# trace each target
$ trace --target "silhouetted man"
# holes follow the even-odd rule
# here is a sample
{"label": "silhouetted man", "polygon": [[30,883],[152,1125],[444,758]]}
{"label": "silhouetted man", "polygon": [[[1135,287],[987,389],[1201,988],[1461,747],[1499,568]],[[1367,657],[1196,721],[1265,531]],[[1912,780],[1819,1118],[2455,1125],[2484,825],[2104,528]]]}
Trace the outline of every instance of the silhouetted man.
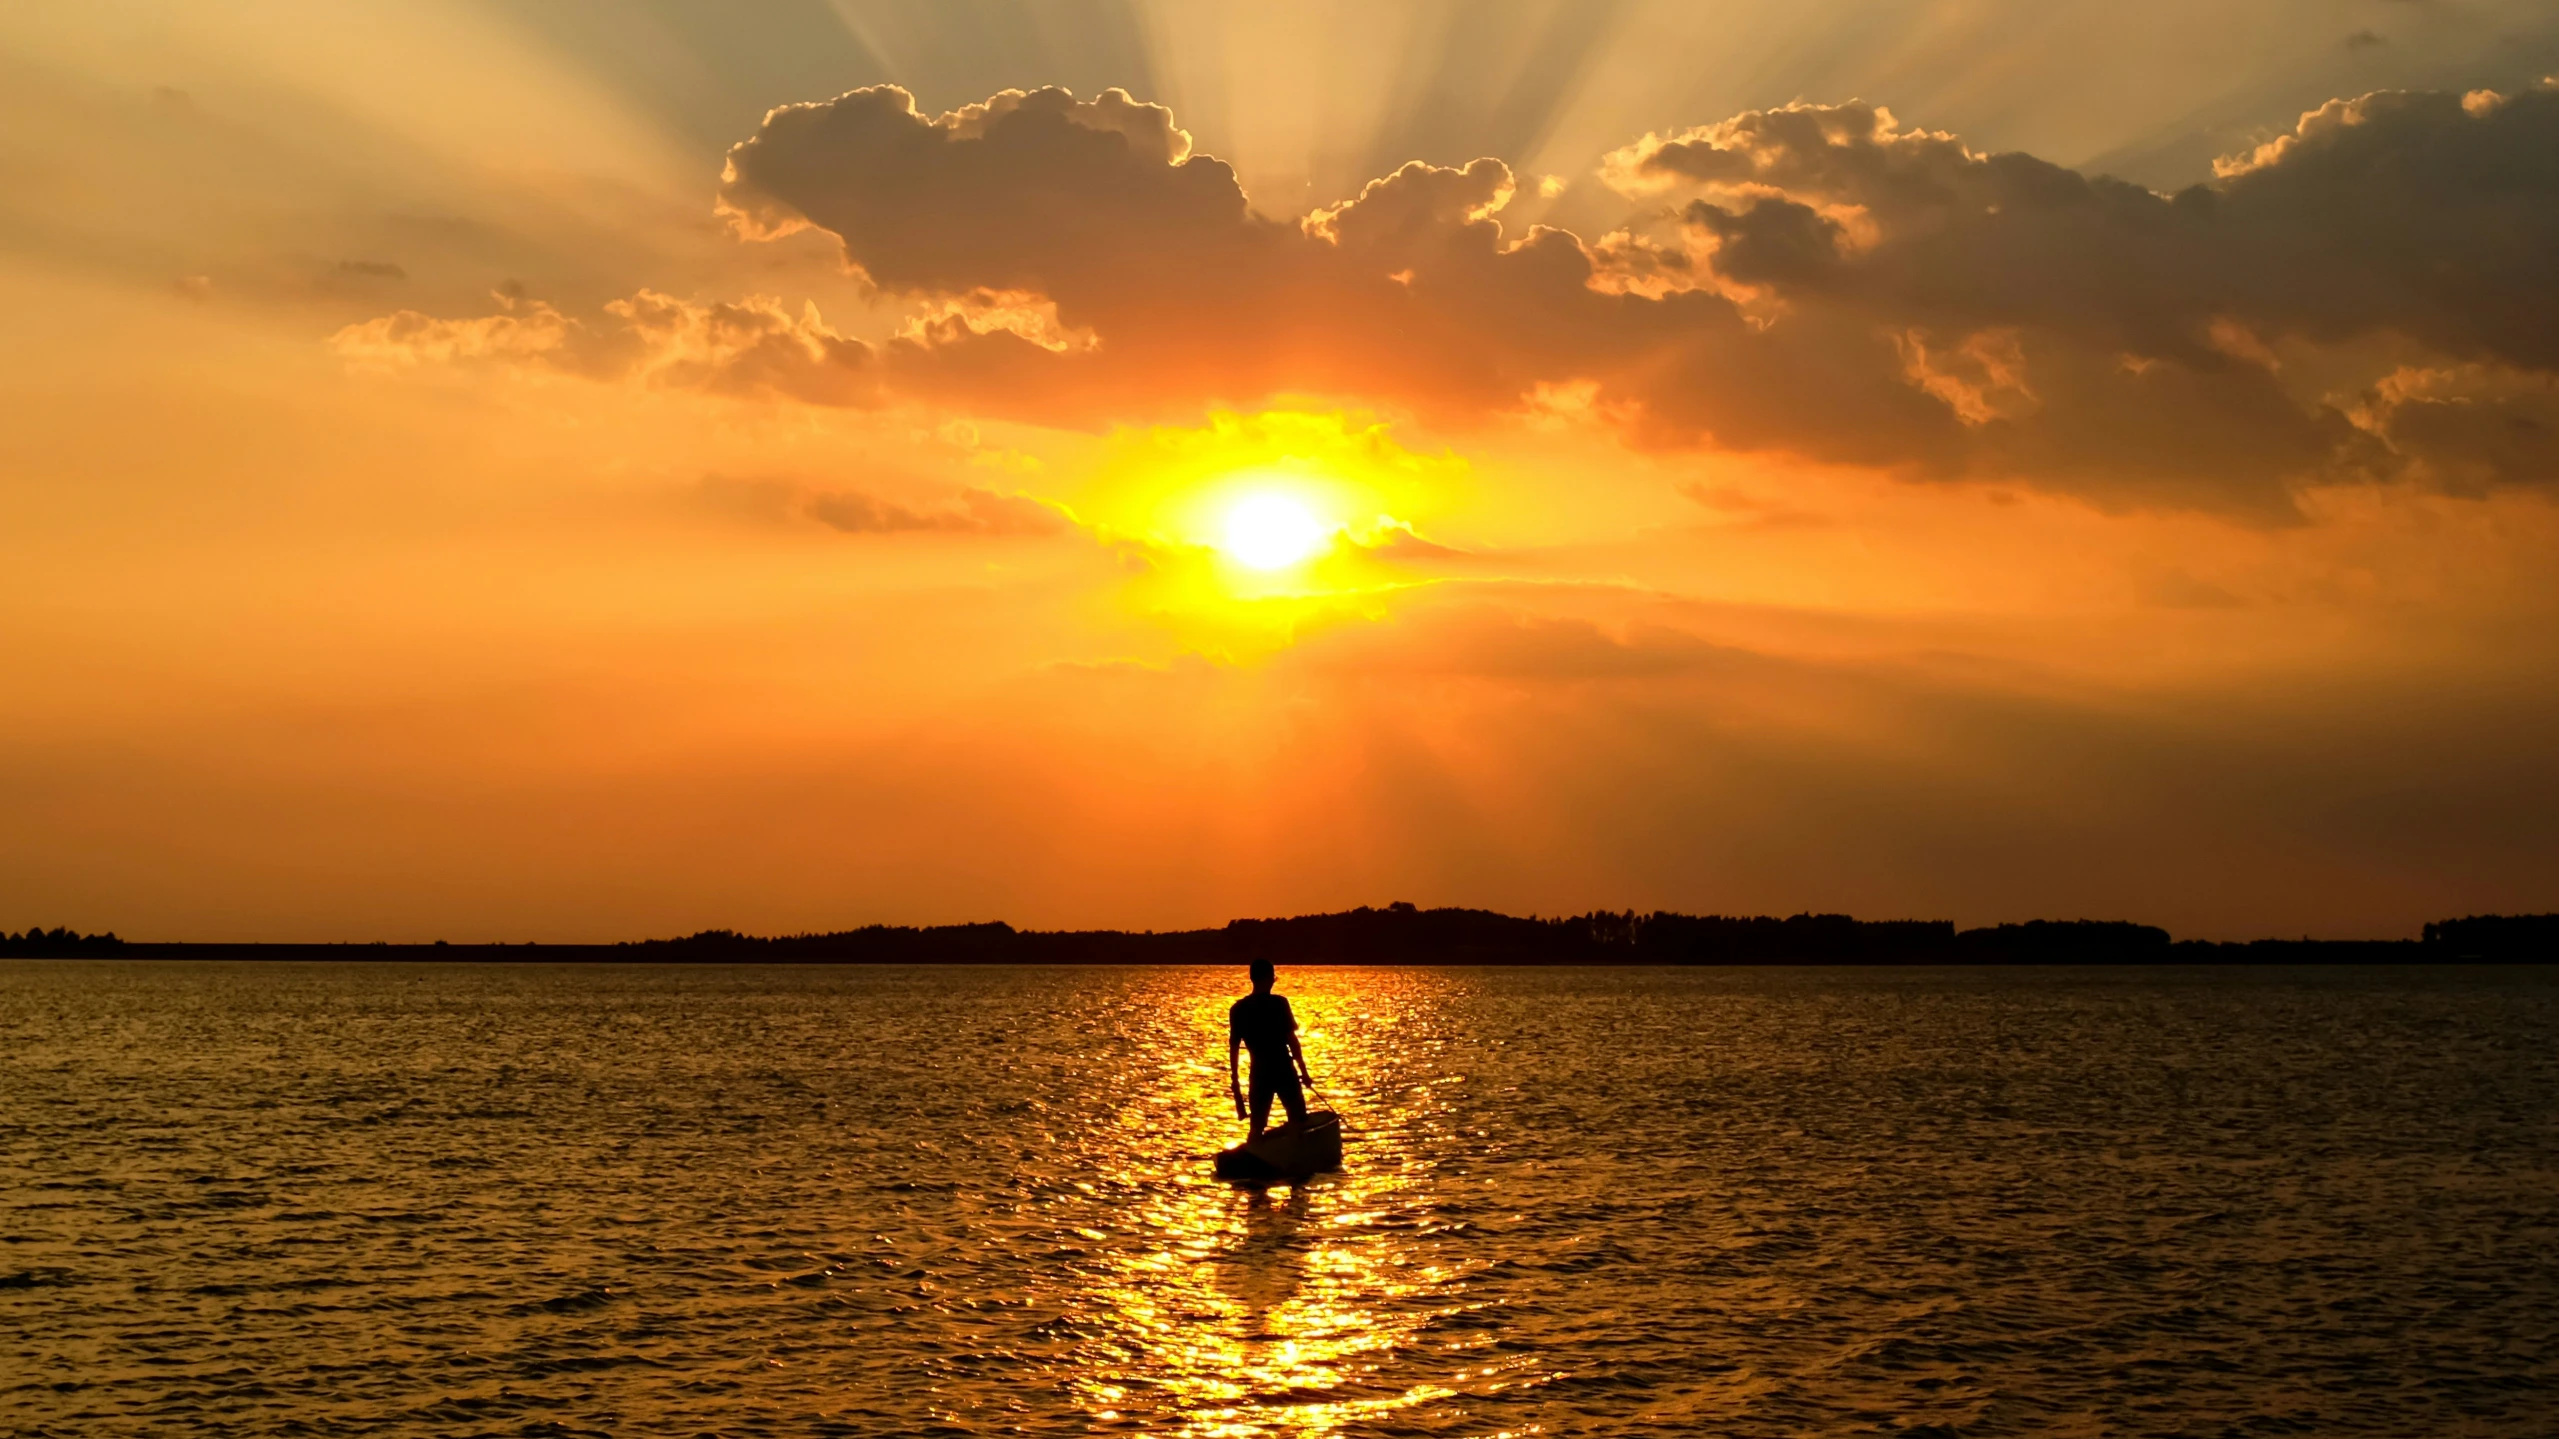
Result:
{"label": "silhouetted man", "polygon": [[1271,1100],[1277,1094],[1293,1124],[1305,1118],[1306,1109],[1300,1081],[1311,1083],[1298,1038],[1296,1021],[1287,999],[1272,992],[1276,968],[1267,960],[1255,960],[1249,970],[1254,993],[1235,1002],[1230,1011],[1230,1089],[1239,1119],[1247,1116],[1247,1101],[1237,1075],[1238,1050],[1249,1051],[1252,1059],[1250,1078],[1250,1138],[1259,1138],[1265,1131]]}

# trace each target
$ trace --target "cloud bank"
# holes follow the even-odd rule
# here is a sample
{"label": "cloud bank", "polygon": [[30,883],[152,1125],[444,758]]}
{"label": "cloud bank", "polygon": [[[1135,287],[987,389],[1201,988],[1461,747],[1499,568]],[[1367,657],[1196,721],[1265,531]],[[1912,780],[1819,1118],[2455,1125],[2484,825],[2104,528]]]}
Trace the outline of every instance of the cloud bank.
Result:
{"label": "cloud bank", "polygon": [[2390,479],[2466,493],[2559,479],[2559,87],[2511,95],[2395,92],[2331,102],[2203,182],[2170,195],[1902,125],[1881,106],[1799,104],[1640,140],[1604,157],[1601,177],[1642,211],[1636,223],[1597,238],[1501,222],[1518,180],[1502,161],[1404,166],[1345,201],[1290,220],[1257,214],[1228,164],[1199,152],[1168,110],[1118,92],[1014,91],[935,117],[893,85],[778,109],[729,154],[717,204],[747,239],[823,230],[869,282],[918,311],[898,336],[858,341],[766,299],[710,306],[642,291],[595,330],[535,305],[463,322],[402,313],[343,331],[339,349],[362,361],[490,358],[845,406],[908,400],[1052,424],[1099,426],[1313,393],[1397,406],[1458,426],[1565,398],[1642,445],[1780,454],[1930,477],[2012,480],[2117,503],[2283,514],[2303,484]]}

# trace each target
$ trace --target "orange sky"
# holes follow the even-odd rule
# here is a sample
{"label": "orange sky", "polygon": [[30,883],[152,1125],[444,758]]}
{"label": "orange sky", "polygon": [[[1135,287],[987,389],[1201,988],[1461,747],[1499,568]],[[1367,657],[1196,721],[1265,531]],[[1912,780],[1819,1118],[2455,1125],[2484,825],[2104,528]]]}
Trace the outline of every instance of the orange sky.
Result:
{"label": "orange sky", "polygon": [[2402,935],[2449,914],[2559,908],[2559,88],[2559,20],[2526,3],[2089,6],[928,4],[313,4],[36,6],[0,20],[0,382],[10,416],[0,462],[0,921],[193,939],[586,939],[964,920],[1157,928],[1373,903],[2148,920],[2190,937]]}

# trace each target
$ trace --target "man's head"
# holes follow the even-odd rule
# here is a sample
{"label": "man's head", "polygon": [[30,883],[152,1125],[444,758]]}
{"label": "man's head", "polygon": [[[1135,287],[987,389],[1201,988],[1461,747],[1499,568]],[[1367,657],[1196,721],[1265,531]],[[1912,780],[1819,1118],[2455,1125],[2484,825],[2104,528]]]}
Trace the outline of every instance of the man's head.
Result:
{"label": "man's head", "polygon": [[1275,981],[1275,965],[1267,959],[1258,959],[1251,962],[1249,969],[1249,976],[1256,993],[1268,993]]}

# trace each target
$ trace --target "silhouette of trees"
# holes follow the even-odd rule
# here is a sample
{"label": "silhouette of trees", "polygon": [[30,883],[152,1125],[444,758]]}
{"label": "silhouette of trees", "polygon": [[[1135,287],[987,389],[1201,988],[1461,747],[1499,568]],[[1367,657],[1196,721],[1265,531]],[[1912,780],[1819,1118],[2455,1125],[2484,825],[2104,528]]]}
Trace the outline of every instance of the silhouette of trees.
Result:
{"label": "silhouette of trees", "polygon": [[308,958],[628,959],[709,962],[1235,964],[1260,957],[1286,964],[1936,964],[2228,962],[2273,963],[2544,961],[2559,959],[2559,914],[2473,916],[2427,924],[2423,940],[2175,942],[2164,928],[2121,921],[2037,920],[1961,930],[1946,920],[1861,920],[1841,914],[1742,916],[1595,911],[1575,916],[1523,917],[1470,908],[1424,908],[1400,902],[1333,913],[1233,920],[1220,928],[1169,932],[1019,930],[1003,921],[926,927],[874,925],[846,931],[761,937],[726,929],[611,946],[339,945],[304,946],[129,944],[112,933],[84,934],[64,928],[0,931],[0,957],[154,956],[211,958],[290,954]]}
{"label": "silhouette of trees", "polygon": [[0,956],[23,957],[73,957],[116,953],[124,948],[124,942],[111,932],[87,935],[59,927],[48,930],[38,927],[15,933],[0,930]]}
{"label": "silhouette of trees", "polygon": [[2530,915],[2478,915],[2426,924],[2421,944],[2444,959],[2508,959],[2542,961],[2559,960],[2559,914]]}
{"label": "silhouette of trees", "polygon": [[2426,940],[2177,942],[2161,927],[2122,921],[2036,920],[1961,930],[1946,920],[1860,920],[1847,915],[1740,916],[1598,911],[1554,918],[1398,903],[1333,913],[1235,920],[1218,929],[1169,932],[1023,931],[1002,923],[925,927],[872,926],[845,932],[757,938],[722,930],[623,947],[664,958],[923,963],[1229,963],[1264,957],[1283,964],[1938,964],[2230,962],[2425,962],[2466,958],[2559,957],[2559,916],[2479,917],[2428,925]]}
{"label": "silhouette of trees", "polygon": [[2168,960],[2171,936],[2163,928],[2127,922],[2079,920],[2065,921],[2032,920],[2019,924],[2005,924],[1967,931],[1955,937],[1957,954],[1951,957],[1963,962],[2010,962],[2048,957],[2093,962],[2136,962]]}
{"label": "silhouette of trees", "polygon": [[1422,909],[1406,901],[1336,913],[1236,920],[1219,929],[1163,933],[1021,931],[1001,923],[929,927],[873,926],[835,933],[756,938],[721,929],[631,946],[655,957],[752,960],[825,959],[862,962],[1043,962],[1214,963],[1266,958],[1283,963],[1378,964],[1661,964],[1815,961],[1904,962],[1944,959],[1958,937],[1951,921],[1860,921],[1844,915],[1741,917],[1602,911],[1571,917],[1521,917],[1467,908]]}
{"label": "silhouette of trees", "polygon": [[1649,963],[1735,963],[1809,961],[1885,962],[1943,960],[1958,934],[1951,920],[1860,921],[1842,914],[1798,914],[1787,918],[1704,916],[1659,912],[1636,920],[1630,916],[1636,958]]}

